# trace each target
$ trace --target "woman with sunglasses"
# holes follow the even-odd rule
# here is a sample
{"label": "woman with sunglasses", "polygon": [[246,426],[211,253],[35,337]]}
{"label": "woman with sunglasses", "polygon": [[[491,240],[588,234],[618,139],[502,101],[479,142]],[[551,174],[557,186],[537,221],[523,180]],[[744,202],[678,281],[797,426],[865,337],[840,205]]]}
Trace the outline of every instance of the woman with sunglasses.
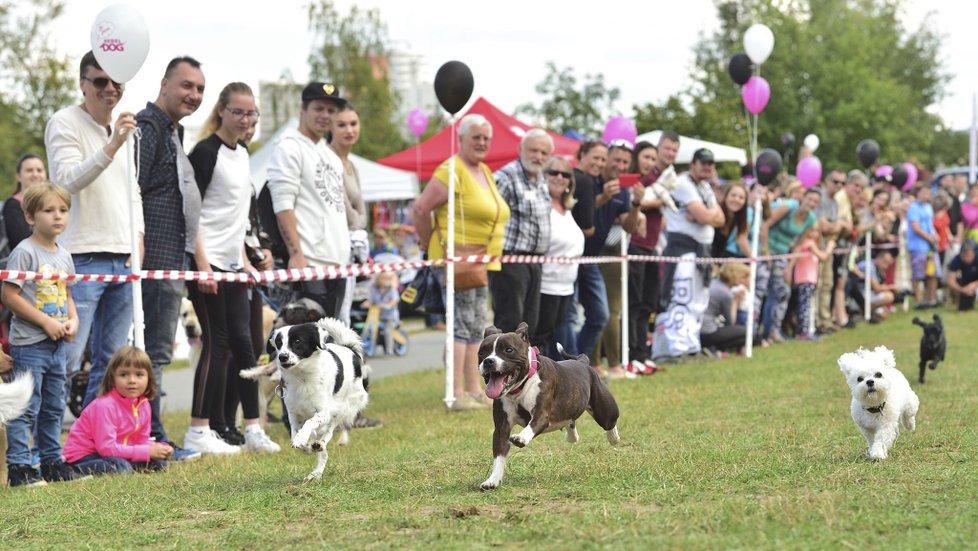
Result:
{"label": "woman with sunglasses", "polygon": [[[580,257],[584,249],[584,235],[572,216],[571,211],[575,203],[575,178],[570,164],[567,160],[553,156],[546,165],[544,171],[551,203],[550,221],[551,225],[550,240],[546,256],[551,257]],[[575,283],[578,270],[578,264],[564,264],[548,263],[542,265],[540,310],[536,330],[531,340],[549,357],[558,358],[555,333],[559,318],[573,300]]]}
{"label": "woman with sunglasses", "polygon": [[3,203],[2,213],[7,241],[5,250],[9,251],[14,249],[20,241],[30,236],[32,232],[31,226],[26,222],[21,204],[21,200],[24,192],[37,183],[45,182],[47,178],[44,162],[37,154],[29,153],[19,157],[16,167],[16,187],[13,195]]}
{"label": "woman with sunglasses", "polygon": [[[251,338],[249,286],[241,283],[208,281],[202,280],[188,286],[188,293],[202,327],[202,350],[195,374],[190,426],[184,441],[184,447],[206,454],[234,454],[240,451],[239,445],[252,452],[277,452],[280,448],[263,431],[259,422],[258,382],[241,378],[239,372],[254,366],[256,359]],[[245,83],[235,82],[225,86],[202,131],[206,137],[195,146],[189,157],[202,200],[196,250],[190,269],[205,272],[255,272],[246,254],[245,239],[249,209],[254,191],[251,183],[249,154],[242,140],[258,116],[252,91]],[[237,385],[245,420],[245,431],[242,436],[234,427],[234,419],[225,419],[226,386]]]}

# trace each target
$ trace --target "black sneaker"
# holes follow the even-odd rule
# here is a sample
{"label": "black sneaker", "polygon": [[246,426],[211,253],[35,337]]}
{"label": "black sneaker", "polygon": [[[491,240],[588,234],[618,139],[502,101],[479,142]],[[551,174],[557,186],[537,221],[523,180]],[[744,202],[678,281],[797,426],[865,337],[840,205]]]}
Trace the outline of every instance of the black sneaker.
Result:
{"label": "black sneaker", "polygon": [[10,487],[23,486],[27,487],[44,486],[47,484],[38,471],[39,470],[29,465],[16,464],[8,466],[8,483]]}
{"label": "black sneaker", "polygon": [[221,429],[214,429],[218,434],[220,438],[228,444],[238,446],[243,446],[245,443],[245,436],[234,427],[225,427]]}
{"label": "black sneaker", "polygon": [[48,482],[67,482],[92,478],[91,475],[82,474],[66,463],[62,461],[50,461],[48,462],[42,462],[40,469],[42,478]]}
{"label": "black sneaker", "polygon": [[365,416],[360,413],[359,412],[353,424],[353,428],[377,428],[383,426],[383,422],[378,419],[372,419]]}

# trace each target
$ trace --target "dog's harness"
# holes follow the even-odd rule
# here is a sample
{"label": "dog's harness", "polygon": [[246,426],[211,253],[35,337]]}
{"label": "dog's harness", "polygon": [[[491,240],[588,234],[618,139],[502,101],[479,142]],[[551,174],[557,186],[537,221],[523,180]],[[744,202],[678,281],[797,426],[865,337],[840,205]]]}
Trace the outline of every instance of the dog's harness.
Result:
{"label": "dog's harness", "polygon": [[885,406],[886,402],[883,402],[878,406],[870,408],[865,408],[866,410],[867,411],[871,413],[878,414],[882,412]]}
{"label": "dog's harness", "polygon": [[521,392],[526,382],[536,374],[538,365],[537,355],[540,353],[537,347],[531,347],[528,354],[530,367],[527,374],[520,383],[510,390],[507,394],[511,396],[518,396]]}

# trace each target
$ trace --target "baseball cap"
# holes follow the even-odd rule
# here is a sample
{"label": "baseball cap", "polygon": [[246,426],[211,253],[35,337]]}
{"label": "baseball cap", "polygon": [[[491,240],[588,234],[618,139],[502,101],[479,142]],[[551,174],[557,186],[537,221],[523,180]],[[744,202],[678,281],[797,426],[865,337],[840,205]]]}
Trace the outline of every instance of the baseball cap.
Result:
{"label": "baseball cap", "polygon": [[694,162],[698,161],[705,164],[713,164],[715,161],[712,151],[707,148],[700,148],[695,151],[692,158]]}
{"label": "baseball cap", "polygon": [[313,100],[322,99],[332,100],[340,106],[346,105],[347,101],[339,96],[338,87],[332,83],[320,82],[311,82],[302,91],[301,99],[303,103]]}

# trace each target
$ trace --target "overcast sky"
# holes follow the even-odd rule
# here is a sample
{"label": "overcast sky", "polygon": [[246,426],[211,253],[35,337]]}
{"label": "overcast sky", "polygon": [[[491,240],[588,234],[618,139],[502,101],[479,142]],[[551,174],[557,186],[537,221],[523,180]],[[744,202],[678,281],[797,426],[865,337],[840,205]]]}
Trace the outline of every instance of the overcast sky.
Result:
{"label": "overcast sky", "polygon": [[[617,86],[623,95],[615,108],[623,114],[631,114],[631,104],[659,101],[686,86],[693,60],[691,48],[703,33],[710,34],[718,25],[712,0],[627,3],[513,0],[470,1],[428,0],[363,0],[355,3],[362,8],[377,7],[388,26],[393,46],[424,54],[431,77],[442,63],[455,58],[468,64],[475,76],[475,97],[482,95],[508,112],[526,101],[539,102],[534,90],[547,61],[575,68],[576,75],[603,72],[607,86]],[[151,37],[150,55],[139,74],[129,83],[121,106],[135,111],[156,97],[165,62],[176,55],[189,54],[203,62],[207,85],[203,107],[183,123],[192,128],[202,123],[223,85],[239,79],[256,88],[259,80],[275,80],[287,69],[299,82],[308,79],[307,59],[311,41],[302,0],[167,0],[159,2],[131,2],[145,17]],[[943,102],[934,108],[953,128],[965,129],[971,122],[971,95],[978,87],[978,48],[969,43],[978,10],[972,3],[943,0],[909,0],[905,20],[915,29],[927,11],[936,11],[936,28],[947,36],[942,51],[944,64],[954,77]],[[114,1],[70,0],[65,15],[54,24],[52,33],[60,50],[77,58],[90,48],[90,28],[97,14]],[[338,0],[339,9],[345,13],[354,2]]]}

